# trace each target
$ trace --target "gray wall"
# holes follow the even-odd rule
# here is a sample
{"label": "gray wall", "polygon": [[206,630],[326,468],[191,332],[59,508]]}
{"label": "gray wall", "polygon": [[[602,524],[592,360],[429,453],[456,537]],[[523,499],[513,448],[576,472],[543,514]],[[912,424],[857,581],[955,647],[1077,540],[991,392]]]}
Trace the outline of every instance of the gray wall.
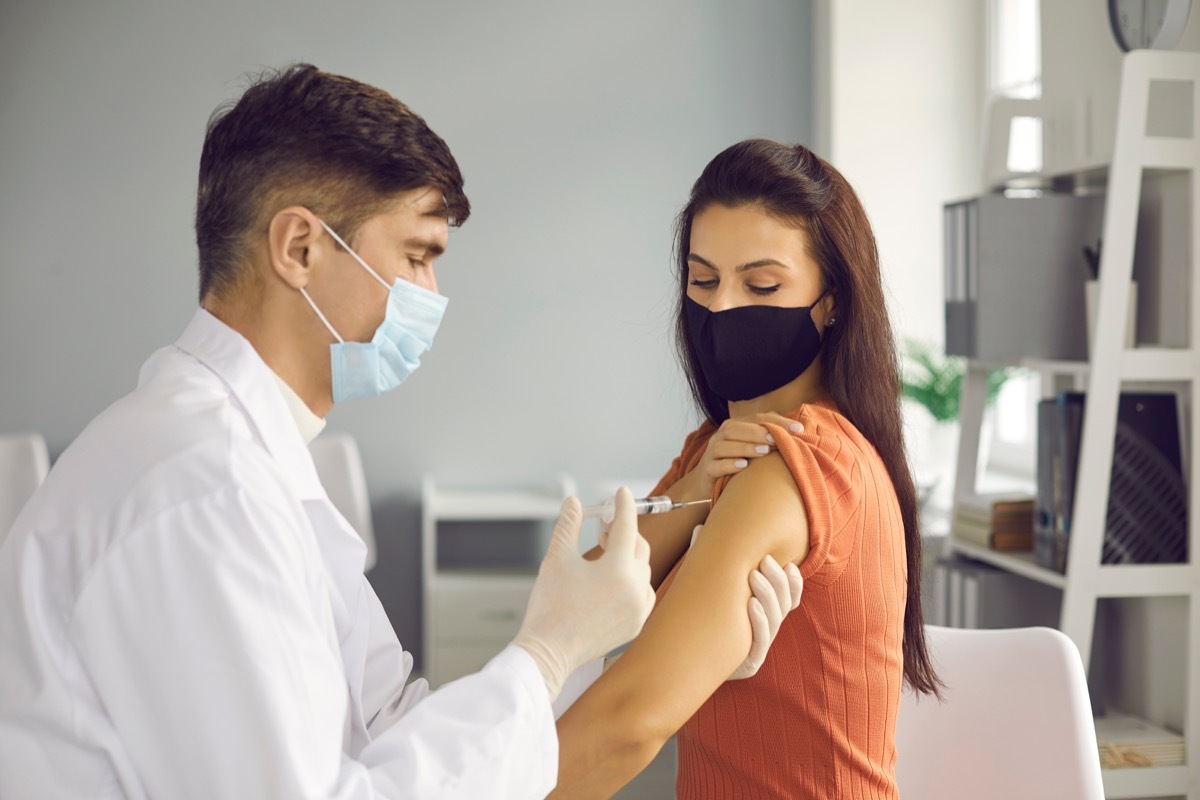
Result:
{"label": "gray wall", "polygon": [[418,485],[424,472],[449,485],[518,485],[550,481],[560,469],[576,475],[585,500],[609,479],[658,477],[695,421],[673,360],[668,333],[672,296],[669,259],[671,222],[702,166],[723,147],[750,135],[811,142],[811,3],[804,0],[740,0],[736,3],[620,0],[599,4],[517,2],[213,2],[185,4],[137,0],[34,2],[0,4],[0,382],[0,431],[38,429],[59,453],[95,414],[134,385],[139,365],[153,349],[174,339],[196,307],[195,254],[191,226],[197,164],[206,120],[216,105],[241,93],[246,73],[300,59],[383,87],[414,107],[449,142],[465,174],[474,213],[439,263],[440,285],[451,300],[443,330],[420,372],[391,397],[349,404],[332,412],[329,425],[359,437],[375,510],[381,560],[371,576],[406,646],[419,646]]}

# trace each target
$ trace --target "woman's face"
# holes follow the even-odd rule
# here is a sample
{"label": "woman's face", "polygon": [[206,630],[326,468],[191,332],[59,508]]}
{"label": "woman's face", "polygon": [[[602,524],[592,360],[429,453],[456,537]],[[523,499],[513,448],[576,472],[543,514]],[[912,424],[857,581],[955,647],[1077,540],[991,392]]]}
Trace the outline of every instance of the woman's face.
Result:
{"label": "woman's face", "polygon": [[[803,229],[786,225],[771,216],[761,206],[751,205],[733,208],[713,203],[693,217],[687,264],[687,297],[713,312],[749,305],[767,305],[781,307],[800,307],[812,305],[824,289],[820,267],[810,254],[808,236]],[[832,298],[826,296],[811,314],[818,330],[823,330],[827,316],[832,309]]]}

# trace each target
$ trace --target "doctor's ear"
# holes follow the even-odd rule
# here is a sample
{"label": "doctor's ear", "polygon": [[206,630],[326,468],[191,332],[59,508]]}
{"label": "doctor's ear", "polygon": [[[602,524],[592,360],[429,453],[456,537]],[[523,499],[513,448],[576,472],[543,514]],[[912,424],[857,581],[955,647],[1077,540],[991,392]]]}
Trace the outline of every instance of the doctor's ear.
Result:
{"label": "doctor's ear", "polygon": [[316,215],[303,206],[291,206],[277,212],[271,219],[268,226],[267,246],[269,263],[274,273],[296,290],[305,287],[310,277],[313,264],[314,245],[318,248],[317,242],[323,238],[324,231]]}

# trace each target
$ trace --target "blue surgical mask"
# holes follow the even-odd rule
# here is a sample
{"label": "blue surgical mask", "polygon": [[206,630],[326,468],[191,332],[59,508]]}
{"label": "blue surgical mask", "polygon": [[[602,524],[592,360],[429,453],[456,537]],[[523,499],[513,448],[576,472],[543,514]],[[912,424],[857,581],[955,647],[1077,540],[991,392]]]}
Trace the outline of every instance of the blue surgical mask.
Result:
{"label": "blue surgical mask", "polygon": [[447,305],[447,298],[399,278],[389,285],[322,220],[323,227],[368,273],[388,291],[385,318],[368,343],[345,341],[332,326],[303,288],[299,290],[337,342],[330,345],[331,359],[332,393],[334,404],[353,398],[377,396],[397,387],[419,366],[419,359],[431,346]]}

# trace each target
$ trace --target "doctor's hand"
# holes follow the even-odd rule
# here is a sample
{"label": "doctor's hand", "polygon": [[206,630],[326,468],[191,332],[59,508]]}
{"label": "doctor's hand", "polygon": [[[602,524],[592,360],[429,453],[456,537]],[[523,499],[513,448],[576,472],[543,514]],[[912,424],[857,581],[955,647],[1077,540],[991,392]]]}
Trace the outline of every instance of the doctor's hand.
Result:
{"label": "doctor's hand", "polygon": [[565,500],[531,595],[524,620],[513,643],[528,651],[540,669],[552,701],[557,696],[567,676],[581,665],[603,655],[637,635],[653,607],[655,596],[650,584],[649,545],[637,530],[637,520],[630,491],[623,487],[616,494],[614,518],[607,532],[604,553],[596,560],[586,561],[579,552],[579,537],[583,517],[579,501],[575,497]]}
{"label": "doctor's hand", "polygon": [[797,567],[790,563],[783,569],[769,553],[760,563],[758,569],[750,574],[749,579],[752,595],[748,602],[748,609],[752,632],[752,640],[749,653],[741,665],[729,676],[728,680],[738,680],[751,677],[756,674],[763,663],[786,615],[799,606],[803,585],[803,579]]}

